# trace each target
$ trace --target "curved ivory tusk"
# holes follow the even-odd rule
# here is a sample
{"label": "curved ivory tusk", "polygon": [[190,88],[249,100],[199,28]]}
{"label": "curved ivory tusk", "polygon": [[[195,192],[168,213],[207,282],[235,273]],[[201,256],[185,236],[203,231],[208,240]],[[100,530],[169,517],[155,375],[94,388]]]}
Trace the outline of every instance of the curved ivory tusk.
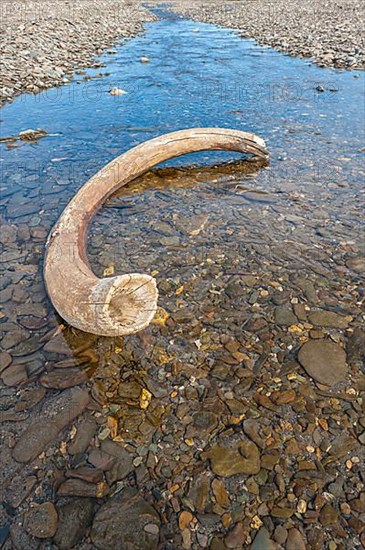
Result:
{"label": "curved ivory tusk", "polygon": [[92,271],[87,260],[86,247],[86,234],[88,224],[92,216],[108,197],[118,189],[159,163],[184,154],[206,150],[230,150],[264,157],[268,155],[264,141],[253,134],[234,130],[214,128],[198,128],[179,131],[161,136],[141,144],[118,157],[93,176],[78,192],[65,209],[47,240],[44,273],[47,290],[53,305],[64,320],[78,329],[100,335],[113,336],[135,333],[147,327],[156,312],[158,293],[155,279],[147,274],[130,274],[99,279]]}

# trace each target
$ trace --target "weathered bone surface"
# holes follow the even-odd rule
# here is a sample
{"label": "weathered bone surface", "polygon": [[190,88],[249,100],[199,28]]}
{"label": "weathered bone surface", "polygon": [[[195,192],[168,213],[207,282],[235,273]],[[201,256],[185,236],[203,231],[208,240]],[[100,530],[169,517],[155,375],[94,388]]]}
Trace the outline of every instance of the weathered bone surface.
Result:
{"label": "weathered bone surface", "polygon": [[112,336],[136,333],[149,325],[156,311],[158,294],[155,279],[147,274],[128,274],[100,279],[93,273],[87,260],[86,247],[87,226],[96,210],[118,189],[156,165],[171,158],[194,152],[206,150],[228,150],[251,154],[260,157],[268,157],[264,141],[256,135],[235,130],[215,128],[194,128],[170,133],[143,143],[118,157],[93,176],[79,191],[65,209],[51,232],[47,241],[44,274],[48,294],[55,308],[64,320],[78,329],[100,335]]}

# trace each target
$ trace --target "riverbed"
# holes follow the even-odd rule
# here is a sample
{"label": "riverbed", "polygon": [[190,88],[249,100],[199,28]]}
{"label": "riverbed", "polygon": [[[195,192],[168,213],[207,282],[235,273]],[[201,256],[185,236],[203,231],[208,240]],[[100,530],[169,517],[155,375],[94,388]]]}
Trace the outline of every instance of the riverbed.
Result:
{"label": "riverbed", "polygon": [[[18,139],[1,143],[2,284],[0,317],[2,332],[2,436],[4,548],[40,548],[44,539],[61,548],[89,548],[117,548],[121,541],[132,548],[272,548],[273,540],[282,547],[309,548],[360,548],[364,538],[364,480],[362,466],[365,439],[364,376],[364,72],[343,72],[315,67],[310,61],[289,57],[217,26],[190,21],[157,8],[158,21],[147,24],[145,33],[101,56],[96,69],[87,69],[69,84],[34,95],[22,95],[1,110],[2,136],[16,136],[28,128],[45,130],[47,136],[30,143]],[[90,224],[88,251],[92,269],[101,277],[130,271],[155,275],[160,293],[158,313],[149,329],[128,338],[96,338],[65,325],[47,300],[42,273],[46,236],[69,200],[89,177],[117,155],[146,140],[174,130],[210,126],[251,131],[264,138],[271,156],[267,163],[219,152],[200,153],[173,160],[146,174],[112,197]],[[127,92],[116,97],[109,93],[114,87]],[[32,505],[43,505],[38,516]]]}

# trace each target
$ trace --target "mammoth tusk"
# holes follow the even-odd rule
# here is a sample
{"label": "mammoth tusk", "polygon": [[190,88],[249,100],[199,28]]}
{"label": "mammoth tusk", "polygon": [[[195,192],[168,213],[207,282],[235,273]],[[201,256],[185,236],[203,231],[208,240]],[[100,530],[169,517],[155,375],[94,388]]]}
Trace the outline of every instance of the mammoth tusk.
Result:
{"label": "mammoth tusk", "polygon": [[49,296],[55,308],[64,320],[73,326],[84,331],[100,335],[110,336],[123,335],[135,333],[147,327],[156,313],[158,293],[155,279],[147,274],[128,274],[99,279],[92,271],[87,259],[86,246],[87,226],[92,216],[108,197],[118,189],[159,163],[184,154],[206,150],[228,150],[251,154],[260,157],[268,157],[264,141],[256,135],[236,130],[213,128],[198,128],[178,131],[158,137],[133,148],[115,159],[94,175],[78,192],[66,207],[47,239],[44,272],[45,282]]}

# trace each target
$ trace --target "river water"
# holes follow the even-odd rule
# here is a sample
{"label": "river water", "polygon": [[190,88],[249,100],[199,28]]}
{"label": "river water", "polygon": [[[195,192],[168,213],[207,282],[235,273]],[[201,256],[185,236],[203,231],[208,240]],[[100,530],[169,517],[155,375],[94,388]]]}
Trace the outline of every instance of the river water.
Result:
{"label": "river water", "polygon": [[[2,267],[4,274],[1,296],[2,349],[12,358],[0,407],[12,416],[17,400],[41,387],[48,387],[46,395],[16,424],[9,424],[14,433],[37,421],[38,409],[61,390],[84,381],[74,377],[77,370],[88,374],[102,438],[126,441],[144,462],[147,451],[166,461],[165,477],[157,471],[161,491],[174,482],[184,488],[184,480],[199,470],[200,451],[221,431],[250,415],[263,421],[265,434],[276,429],[272,409],[250,409],[254,392],[292,390],[302,399],[310,379],[296,361],[298,348],[308,339],[329,340],[341,347],[363,322],[364,270],[364,74],[358,71],[343,72],[315,67],[310,61],[288,57],[238,36],[237,32],[182,19],[158,10],[161,20],[147,25],[144,34],[114,48],[99,58],[101,66],[78,75],[72,83],[34,96],[22,95],[1,110],[2,137],[15,135],[28,128],[41,128],[50,134],[34,143],[1,143],[1,169]],[[160,309],[158,319],[144,333],[125,339],[94,338],[64,326],[47,299],[41,274],[46,236],[71,197],[92,174],[117,155],[146,140],[177,129],[207,126],[232,128],[253,132],[264,138],[271,156],[268,163],[243,160],[239,155],[215,152],[189,155],[145,175],[110,199],[91,224],[88,247],[91,264],[97,275],[140,271],[155,274],[160,290]],[[332,320],[322,326],[305,317],[314,307],[352,318],[346,332]],[[291,408],[285,412],[288,422],[306,432],[307,444],[312,443],[307,409]],[[148,388],[150,415],[138,405],[140,388]],[[339,390],[349,389],[360,372],[355,363]],[[238,437],[232,428],[222,443],[231,446]],[[115,86],[128,93],[114,97],[107,92]],[[191,423],[202,407],[211,413]],[[274,448],[283,448],[286,436],[281,433]],[[338,426],[331,426],[328,438],[337,438]],[[70,467],[61,452],[58,468]],[[146,487],[150,490],[156,477],[150,474]],[[52,469],[51,462],[46,457],[41,468]],[[331,415],[330,405],[324,403],[325,415]],[[362,416],[356,407],[351,414]]]}

